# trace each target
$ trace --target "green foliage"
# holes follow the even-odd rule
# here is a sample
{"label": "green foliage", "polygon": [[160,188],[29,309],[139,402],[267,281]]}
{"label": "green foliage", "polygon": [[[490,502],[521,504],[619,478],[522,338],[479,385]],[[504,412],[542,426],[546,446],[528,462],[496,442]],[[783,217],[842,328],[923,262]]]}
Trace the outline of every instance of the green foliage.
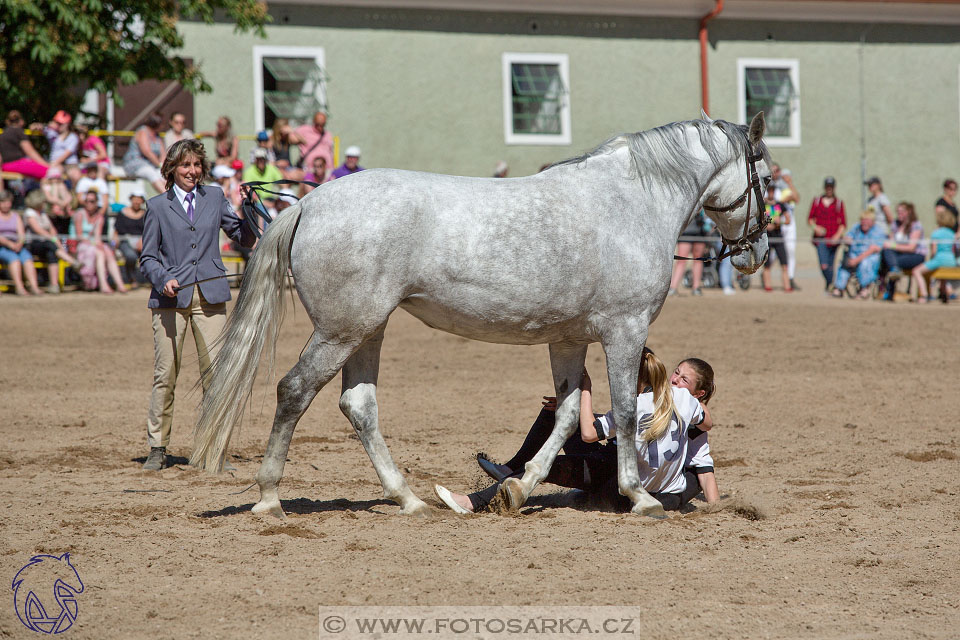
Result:
{"label": "green foliage", "polygon": [[177,28],[178,19],[199,20],[209,24],[216,19],[233,21],[237,32],[253,31],[263,37],[263,26],[270,20],[264,0],[0,0],[0,114],[14,108],[21,110],[27,122],[48,120],[58,108],[76,112],[87,88],[109,93],[120,85],[131,85],[145,79],[176,80],[193,93],[211,90],[199,68],[190,66],[173,52],[183,47],[183,39]]}

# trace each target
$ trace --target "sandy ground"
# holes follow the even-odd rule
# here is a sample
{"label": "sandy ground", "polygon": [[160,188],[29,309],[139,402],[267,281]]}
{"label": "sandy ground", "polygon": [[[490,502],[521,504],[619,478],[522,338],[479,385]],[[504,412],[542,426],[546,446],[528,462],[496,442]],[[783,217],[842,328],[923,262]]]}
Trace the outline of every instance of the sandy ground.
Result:
{"label": "sandy ground", "polygon": [[[318,632],[318,605],[613,605],[642,615],[633,630],[651,637],[782,638],[956,638],[960,615],[957,383],[960,372],[955,336],[960,307],[824,299],[813,276],[798,294],[750,292],[671,299],[652,329],[650,343],[669,364],[693,353],[713,363],[718,376],[712,439],[723,503],[657,521],[591,509],[576,495],[543,486],[519,516],[458,516],[443,509],[427,520],[399,517],[397,505],[384,501],[375,473],[337,405],[339,379],[325,388],[298,426],[281,490],[289,521],[261,520],[249,513],[258,490],[242,493],[259,466],[274,409],[274,381],[260,382],[233,456],[237,472],[214,477],[185,466],[198,395],[186,393],[197,378],[193,346],[186,350],[171,451],[176,464],[160,473],[140,472],[146,450],[144,422],[152,367],[152,343],[144,290],[123,297],[76,293],[41,299],[0,298],[2,408],[0,412],[0,575],[9,581],[34,553],[69,554],[84,583],[77,621],[64,638],[314,638]],[[388,444],[416,493],[435,506],[433,483],[469,490],[481,481],[473,457],[479,449],[503,460],[517,447],[550,384],[546,346],[522,348],[476,343],[429,329],[401,311],[388,325],[380,379],[380,413]],[[293,365],[310,331],[300,308],[285,323],[279,351],[281,372]],[[15,617],[12,591],[0,606],[0,637],[35,637]],[[598,408],[608,407],[601,349],[591,346],[588,362],[596,380]]]}

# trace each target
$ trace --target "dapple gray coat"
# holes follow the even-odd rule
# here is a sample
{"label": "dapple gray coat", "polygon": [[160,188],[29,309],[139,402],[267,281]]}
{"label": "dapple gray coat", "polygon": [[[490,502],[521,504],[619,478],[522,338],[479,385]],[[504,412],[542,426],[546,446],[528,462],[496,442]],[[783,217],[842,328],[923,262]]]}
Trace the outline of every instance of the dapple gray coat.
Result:
{"label": "dapple gray coat", "polygon": [[[294,427],[318,391],[342,369],[341,409],[352,423],[382,482],[386,497],[400,503],[403,513],[422,513],[429,508],[411,491],[390,456],[379,429],[376,390],[380,349],[387,319],[399,306],[432,327],[477,340],[516,344],[548,344],[558,404],[555,432],[527,466],[523,479],[505,482],[501,489],[510,506],[517,509],[547,473],[560,448],[578,424],[581,375],[588,344],[599,341],[605,349],[615,422],[619,425],[618,479],[621,492],[632,500],[637,514],[662,514],[662,506],[641,488],[637,475],[635,402],[642,347],[667,294],[677,239],[687,220],[705,204],[718,208],[736,202],[748,184],[745,158],[752,148],[764,154],[757,167],[763,180],[769,180],[768,160],[761,139],[764,121],[758,116],[749,128],[720,121],[702,120],[671,124],[646,132],[615,137],[593,151],[529,177],[510,179],[465,178],[395,170],[370,170],[323,185],[272,222],[250,263],[203,401],[192,461],[209,470],[219,470],[263,351],[271,361],[283,306],[283,284],[290,267],[299,296],[314,324],[314,332],[297,365],[280,381],[273,429],[257,479],[262,495],[253,512],[283,515],[278,488]],[[725,213],[709,213],[726,239],[736,242],[761,203],[751,202]],[[741,271],[755,272],[767,255],[767,237],[762,233],[732,262]]]}

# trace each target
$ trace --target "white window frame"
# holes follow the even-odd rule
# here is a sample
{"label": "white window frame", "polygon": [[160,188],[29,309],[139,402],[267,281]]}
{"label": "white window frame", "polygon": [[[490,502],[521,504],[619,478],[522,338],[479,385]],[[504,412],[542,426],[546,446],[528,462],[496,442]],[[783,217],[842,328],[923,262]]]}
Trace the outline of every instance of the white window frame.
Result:
{"label": "white window frame", "polygon": [[[255,130],[259,131],[264,129],[265,120],[263,86],[263,57],[314,58],[318,66],[325,70],[325,49],[320,47],[282,46],[266,45],[268,46],[253,46],[254,96],[254,116]],[[318,100],[324,105],[326,97],[318,94]]]}
{"label": "white window frame", "polygon": [[[503,106],[505,143],[509,145],[571,145],[571,131],[569,67],[569,55],[563,54],[503,52],[502,56]],[[558,66],[561,80],[567,93],[562,97],[560,114],[561,134],[522,134],[514,133],[513,128],[512,78],[511,67],[513,63],[540,64],[554,64]]]}
{"label": "white window frame", "polygon": [[795,95],[791,103],[790,126],[791,136],[776,136],[764,135],[764,142],[771,147],[795,147],[801,145],[799,63],[798,59],[754,58],[737,58],[737,81],[739,121],[746,125],[746,95],[747,91],[745,73],[747,68],[759,68],[788,69]]}

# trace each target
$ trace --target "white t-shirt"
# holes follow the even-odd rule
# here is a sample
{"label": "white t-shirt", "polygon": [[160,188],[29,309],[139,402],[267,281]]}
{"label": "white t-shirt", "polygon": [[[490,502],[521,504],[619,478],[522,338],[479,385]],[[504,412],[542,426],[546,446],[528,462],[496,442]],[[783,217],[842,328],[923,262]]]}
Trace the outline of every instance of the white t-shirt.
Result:
{"label": "white t-shirt", "polygon": [[86,176],[82,176],[76,183],[75,193],[83,195],[90,191],[94,191],[101,196],[101,202],[104,204],[109,204],[109,191],[108,186],[105,180],[101,178],[92,179]]}
{"label": "white t-shirt", "polygon": [[[701,405],[685,388],[671,387],[674,402],[676,410],[669,427],[659,439],[648,443],[642,438],[643,426],[652,416],[654,412],[653,392],[643,393],[637,396],[637,417],[638,431],[636,441],[639,473],[642,486],[649,492],[680,493],[687,487],[683,473],[690,441],[687,433],[688,427],[698,425],[703,421],[704,415]],[[599,426],[607,438],[615,437],[616,429],[612,411],[597,419]]]}
{"label": "white t-shirt", "polygon": [[714,463],[710,451],[707,432],[701,432],[697,437],[691,438],[688,448],[687,459],[683,468],[692,467],[707,467],[714,468]]}
{"label": "white t-shirt", "polygon": [[24,220],[27,224],[27,228],[29,231],[29,220],[32,218],[37,218],[40,228],[46,230],[54,229],[52,223],[48,215],[44,212],[27,207],[24,211]]}

